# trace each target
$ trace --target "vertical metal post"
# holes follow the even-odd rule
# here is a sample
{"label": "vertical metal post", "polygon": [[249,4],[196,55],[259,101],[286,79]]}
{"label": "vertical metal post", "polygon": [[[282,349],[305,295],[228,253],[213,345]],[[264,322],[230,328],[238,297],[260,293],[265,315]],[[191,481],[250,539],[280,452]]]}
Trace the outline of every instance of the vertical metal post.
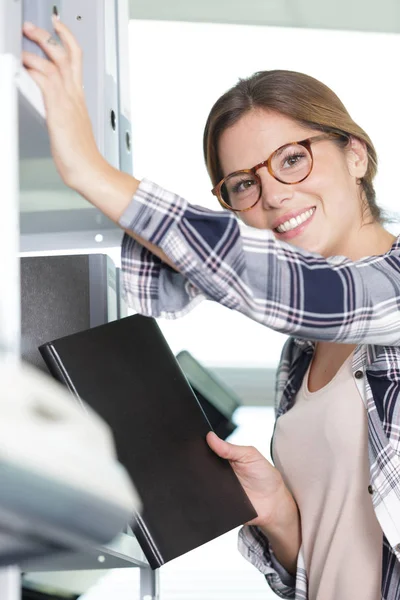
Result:
{"label": "vertical metal post", "polygon": [[[20,351],[20,294],[19,271],[19,190],[18,167],[19,158],[18,141],[18,96],[16,82],[18,63],[17,58],[10,54],[0,54],[0,170],[2,214],[0,221],[0,279],[1,283],[0,304],[0,360],[9,363],[11,368],[18,363]],[[20,572],[18,567],[10,566],[0,570],[0,600],[20,600],[21,594]]]}
{"label": "vertical metal post", "polygon": [[0,594],[1,600],[21,600],[21,581],[20,572],[19,568],[14,566],[4,568],[0,569]]}
{"label": "vertical metal post", "polygon": [[154,571],[147,567],[140,567],[140,600],[160,600],[159,577],[159,570]]}
{"label": "vertical metal post", "polygon": [[17,362],[20,354],[20,292],[19,269],[19,189],[18,166],[19,161],[18,138],[18,95],[16,81],[18,70],[18,61],[12,54],[0,54],[0,114],[1,118],[0,133],[0,169],[2,213],[0,221],[0,279],[1,283],[0,306],[0,344],[1,360],[5,359],[11,362]]}

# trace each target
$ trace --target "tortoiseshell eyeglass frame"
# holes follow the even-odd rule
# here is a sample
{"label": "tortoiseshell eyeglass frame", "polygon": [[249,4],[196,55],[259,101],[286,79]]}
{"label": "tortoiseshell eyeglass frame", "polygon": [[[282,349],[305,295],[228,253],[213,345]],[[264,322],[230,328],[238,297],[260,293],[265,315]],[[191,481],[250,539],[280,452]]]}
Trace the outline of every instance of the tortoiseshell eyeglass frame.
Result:
{"label": "tortoiseshell eyeglass frame", "polygon": [[[294,185],[302,182],[309,176],[312,171],[314,163],[314,159],[311,148],[311,145],[316,142],[328,139],[337,138],[349,139],[349,136],[344,133],[326,132],[300,141],[296,141],[285,144],[276,149],[266,160],[259,163],[252,168],[239,170],[229,174],[218,183],[211,191],[217,198],[222,207],[235,212],[246,212],[252,209],[260,200],[262,193],[262,186],[261,179],[256,171],[263,167],[267,167],[269,174],[278,181],[287,185]],[[311,157],[310,171],[298,181],[290,182],[284,181],[277,177],[272,168],[271,164],[275,154],[283,152],[287,147],[297,145],[302,146],[307,149]],[[221,188],[227,179],[233,176],[241,174],[252,174],[258,180],[260,189],[258,198],[251,206],[244,209],[238,209],[234,208],[224,201],[221,194]]]}

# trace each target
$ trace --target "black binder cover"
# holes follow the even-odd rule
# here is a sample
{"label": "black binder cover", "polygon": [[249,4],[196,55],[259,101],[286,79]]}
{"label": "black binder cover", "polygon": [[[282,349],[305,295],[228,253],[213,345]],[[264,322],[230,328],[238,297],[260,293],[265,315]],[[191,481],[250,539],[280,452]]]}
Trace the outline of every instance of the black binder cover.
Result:
{"label": "black binder cover", "polygon": [[39,349],[52,375],[67,386],[74,395],[88,403],[112,428],[120,461],[127,469],[143,502],[143,511],[132,526],[150,565],[154,569],[258,516],[228,462],[216,456],[206,443],[205,436],[211,428],[198,401],[154,319],[137,314],[43,344]]}

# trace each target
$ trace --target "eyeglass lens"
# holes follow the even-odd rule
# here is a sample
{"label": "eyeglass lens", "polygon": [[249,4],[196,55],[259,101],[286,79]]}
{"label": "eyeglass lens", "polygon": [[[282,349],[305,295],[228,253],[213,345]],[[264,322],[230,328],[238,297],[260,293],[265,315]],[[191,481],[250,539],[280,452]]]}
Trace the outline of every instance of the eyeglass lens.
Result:
{"label": "eyeglass lens", "polygon": [[[284,183],[291,184],[299,182],[308,176],[311,171],[312,165],[312,157],[309,151],[305,147],[300,144],[292,144],[276,151],[271,157],[270,166],[273,173],[274,177]],[[224,202],[236,210],[244,210],[254,204],[259,198],[261,194],[261,181],[256,175],[240,171],[235,174],[228,176],[221,187],[221,197]]]}

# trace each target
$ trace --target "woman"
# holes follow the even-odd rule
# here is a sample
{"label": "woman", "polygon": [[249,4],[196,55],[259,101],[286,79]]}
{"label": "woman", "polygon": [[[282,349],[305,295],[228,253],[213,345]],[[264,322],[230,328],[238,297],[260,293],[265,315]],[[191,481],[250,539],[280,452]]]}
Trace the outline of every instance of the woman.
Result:
{"label": "woman", "polygon": [[[55,45],[47,32],[26,25],[23,32],[45,50],[50,60],[24,53],[23,62],[43,91],[54,160],[65,183],[89,200],[128,232],[123,244],[123,264],[128,298],[139,311],[156,316],[178,316],[203,297],[215,300],[291,337],[284,347],[278,374],[277,397],[277,423],[272,447],[275,468],[253,448],[234,446],[209,433],[207,441],[216,453],[230,460],[259,515],[240,531],[239,549],[265,576],[276,593],[286,598],[389,600],[400,598],[400,455],[400,242],[383,228],[372,185],[376,169],[376,152],[366,133],[354,123],[337,97],[321,83],[302,74],[280,71],[260,73],[234,87],[217,102],[210,114],[205,131],[204,152],[215,195],[226,211],[216,213],[189,205],[186,201],[148,181],[138,181],[108,165],[97,150],[86,109],[82,89],[80,48],[64,24],[54,21],[63,46]],[[253,228],[241,233],[235,214]]]}

